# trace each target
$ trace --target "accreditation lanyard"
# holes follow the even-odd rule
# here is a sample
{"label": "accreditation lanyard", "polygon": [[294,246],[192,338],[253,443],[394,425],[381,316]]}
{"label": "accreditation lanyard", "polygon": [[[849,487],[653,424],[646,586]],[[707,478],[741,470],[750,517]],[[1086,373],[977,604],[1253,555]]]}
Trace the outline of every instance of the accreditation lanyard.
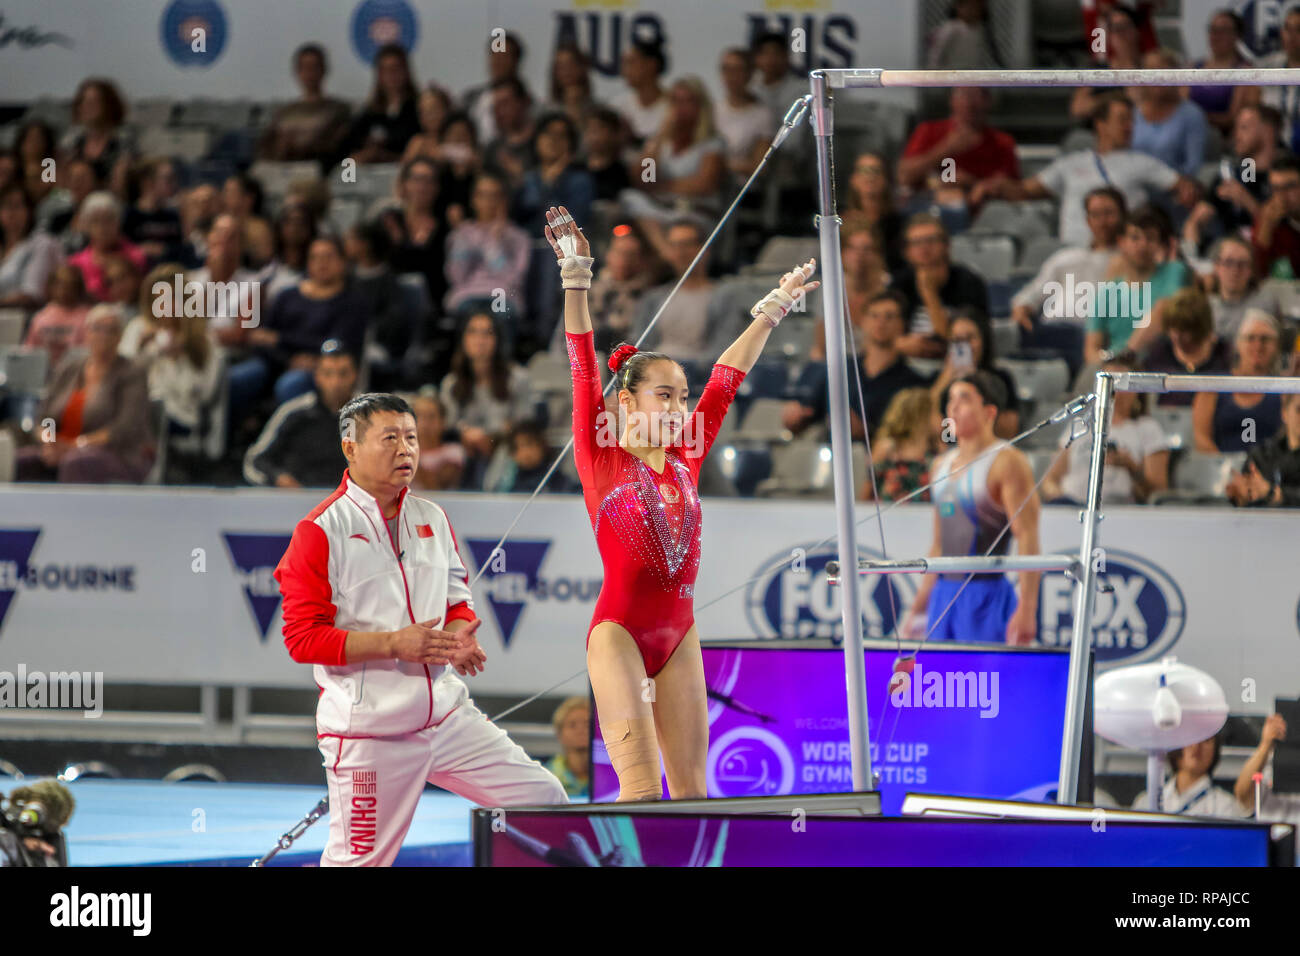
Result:
{"label": "accreditation lanyard", "polygon": [[1188,813],[1195,804],[1208,795],[1212,785],[1211,783],[1206,783],[1194,793],[1190,799],[1184,802],[1183,806],[1178,809],[1171,812],[1178,814]]}
{"label": "accreditation lanyard", "polygon": [[1099,173],[1104,182],[1109,186],[1113,185],[1104,165],[1101,160],[1100,155],[1094,150],[1092,154]]}
{"label": "accreditation lanyard", "polygon": [[1300,87],[1292,86],[1282,87],[1282,112],[1288,127],[1289,135],[1287,139],[1292,150],[1296,150],[1300,135],[1300,122],[1297,122],[1297,102],[1300,97]]}

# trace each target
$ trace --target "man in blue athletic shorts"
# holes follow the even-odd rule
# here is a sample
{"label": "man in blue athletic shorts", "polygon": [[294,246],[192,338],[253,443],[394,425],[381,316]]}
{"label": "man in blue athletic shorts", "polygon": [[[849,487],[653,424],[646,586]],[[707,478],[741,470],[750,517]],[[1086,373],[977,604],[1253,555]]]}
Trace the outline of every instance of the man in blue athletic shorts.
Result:
{"label": "man in blue athletic shorts", "polygon": [[[956,438],[956,448],[937,457],[930,471],[935,481],[931,494],[936,506],[931,557],[1002,555],[1009,552],[1013,538],[1021,555],[1039,553],[1039,501],[1027,456],[993,434],[998,411],[1008,406],[1009,397],[1001,380],[984,370],[956,378],[948,390],[945,425]],[[974,574],[966,585],[967,573],[926,575],[904,625],[904,636],[919,638],[930,628],[930,639],[969,642],[1005,642],[1014,645],[1031,644],[1036,636],[1040,572],[1019,573],[1019,595],[1004,573]],[[1010,519],[1010,530],[999,538]]]}

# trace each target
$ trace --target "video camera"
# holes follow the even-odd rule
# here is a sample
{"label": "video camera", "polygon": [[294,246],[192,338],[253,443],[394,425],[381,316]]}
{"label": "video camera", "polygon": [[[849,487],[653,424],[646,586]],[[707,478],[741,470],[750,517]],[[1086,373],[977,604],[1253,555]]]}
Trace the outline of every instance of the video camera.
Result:
{"label": "video camera", "polygon": [[0,797],[0,867],[67,867],[67,846],[62,830],[75,808],[75,801],[66,787],[54,780],[44,780],[31,785],[14,788],[7,799]]}

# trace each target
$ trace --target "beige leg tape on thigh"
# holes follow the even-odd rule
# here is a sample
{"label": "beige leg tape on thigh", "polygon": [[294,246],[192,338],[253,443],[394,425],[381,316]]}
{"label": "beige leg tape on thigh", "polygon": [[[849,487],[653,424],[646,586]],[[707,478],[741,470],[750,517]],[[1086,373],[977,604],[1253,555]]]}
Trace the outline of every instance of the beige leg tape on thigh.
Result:
{"label": "beige leg tape on thigh", "polygon": [[619,800],[662,799],[662,788],[658,745],[654,721],[651,717],[602,723],[602,733],[611,764],[618,776],[620,787]]}

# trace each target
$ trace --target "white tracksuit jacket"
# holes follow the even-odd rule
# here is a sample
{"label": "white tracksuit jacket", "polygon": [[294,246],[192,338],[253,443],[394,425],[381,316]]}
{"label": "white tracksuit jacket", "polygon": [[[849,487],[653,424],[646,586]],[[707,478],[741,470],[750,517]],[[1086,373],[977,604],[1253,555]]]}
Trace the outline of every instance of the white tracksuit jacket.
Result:
{"label": "white tracksuit jacket", "polygon": [[297,524],[290,544],[274,573],[283,597],[283,637],[293,660],[312,664],[321,693],[316,714],[319,736],[366,737],[402,735],[436,725],[468,698],[468,688],[450,666],[434,666],[395,660],[345,661],[346,631],[397,631],[412,623],[441,618],[440,628],[457,619],[476,620],[466,569],[449,522],[441,506],[403,491],[399,502],[397,556],[377,500],[353,482],[346,469],[340,487]]}

